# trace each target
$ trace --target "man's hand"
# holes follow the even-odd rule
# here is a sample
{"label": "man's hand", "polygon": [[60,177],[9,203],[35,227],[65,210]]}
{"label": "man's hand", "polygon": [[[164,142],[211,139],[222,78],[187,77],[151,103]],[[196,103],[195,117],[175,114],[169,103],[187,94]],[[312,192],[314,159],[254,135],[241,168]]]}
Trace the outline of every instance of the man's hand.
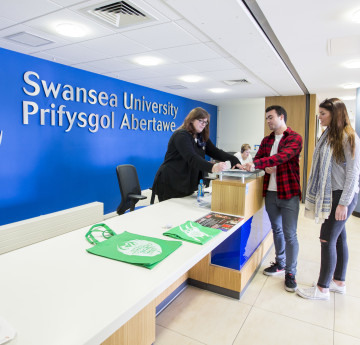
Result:
{"label": "man's hand", "polygon": [[245,170],[251,172],[255,170],[255,166],[254,163],[250,162],[248,163],[247,163],[243,165],[242,164],[243,170]]}
{"label": "man's hand", "polygon": [[266,167],[265,170],[266,173],[271,174],[276,172],[276,167]]}

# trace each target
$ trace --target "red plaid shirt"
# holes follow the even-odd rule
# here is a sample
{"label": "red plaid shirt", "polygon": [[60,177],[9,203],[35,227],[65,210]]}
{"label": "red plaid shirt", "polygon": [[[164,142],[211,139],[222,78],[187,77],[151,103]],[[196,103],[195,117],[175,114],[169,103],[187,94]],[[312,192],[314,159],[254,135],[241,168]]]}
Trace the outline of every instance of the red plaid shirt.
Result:
{"label": "red plaid shirt", "polygon": [[[300,178],[299,169],[299,156],[302,149],[302,137],[288,127],[284,132],[278,147],[278,153],[272,156],[270,154],[275,138],[274,132],[263,139],[254,160],[255,167],[258,169],[263,169],[275,166],[277,167],[276,177],[277,189],[277,195],[279,199],[289,199],[297,195],[301,198]],[[263,196],[265,196],[269,185],[270,174],[266,173],[264,177],[263,190]]]}

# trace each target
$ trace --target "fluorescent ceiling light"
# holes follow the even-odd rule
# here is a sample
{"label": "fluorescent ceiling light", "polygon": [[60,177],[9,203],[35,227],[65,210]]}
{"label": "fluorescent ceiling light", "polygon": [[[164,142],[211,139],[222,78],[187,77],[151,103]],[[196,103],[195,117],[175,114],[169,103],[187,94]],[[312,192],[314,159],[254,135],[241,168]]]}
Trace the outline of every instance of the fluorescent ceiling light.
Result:
{"label": "fluorescent ceiling light", "polygon": [[354,96],[343,96],[345,97],[340,97],[342,100],[347,101],[351,100],[355,100],[357,98]]}
{"label": "fluorescent ceiling light", "polygon": [[195,75],[187,75],[179,77],[180,80],[191,83],[199,82],[199,81],[203,80],[203,77]]}
{"label": "fluorescent ceiling light", "polygon": [[347,83],[349,84],[344,84],[341,86],[345,89],[352,89],[360,87],[360,83]]}
{"label": "fluorescent ceiling light", "polygon": [[356,68],[360,68],[360,60],[352,60],[345,62],[343,65],[347,68],[355,69]]}
{"label": "fluorescent ceiling light", "polygon": [[82,37],[86,35],[87,34],[87,30],[82,26],[78,24],[72,23],[61,23],[56,25],[56,31],[60,34],[64,36],[73,37]]}
{"label": "fluorescent ceiling light", "polygon": [[358,10],[357,10],[354,12],[353,13],[351,17],[354,22],[360,23],[360,9]]}
{"label": "fluorescent ceiling light", "polygon": [[163,63],[163,60],[160,58],[153,56],[141,56],[133,59],[134,62],[140,65],[147,66],[155,66]]}
{"label": "fluorescent ceiling light", "polygon": [[213,88],[208,90],[211,92],[216,93],[223,93],[228,91],[228,89],[220,88]]}

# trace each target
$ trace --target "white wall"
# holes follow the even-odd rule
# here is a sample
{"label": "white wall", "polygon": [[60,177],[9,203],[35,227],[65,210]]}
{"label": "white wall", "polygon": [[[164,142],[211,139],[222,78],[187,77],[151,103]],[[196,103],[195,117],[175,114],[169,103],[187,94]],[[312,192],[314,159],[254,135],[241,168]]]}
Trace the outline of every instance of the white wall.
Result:
{"label": "white wall", "polygon": [[241,146],[243,143],[247,143],[251,145],[252,151],[254,151],[254,145],[259,145],[264,136],[265,99],[266,98],[253,98],[249,99],[242,99],[225,101],[218,105],[218,117],[217,140],[217,146],[226,151],[240,151]]}

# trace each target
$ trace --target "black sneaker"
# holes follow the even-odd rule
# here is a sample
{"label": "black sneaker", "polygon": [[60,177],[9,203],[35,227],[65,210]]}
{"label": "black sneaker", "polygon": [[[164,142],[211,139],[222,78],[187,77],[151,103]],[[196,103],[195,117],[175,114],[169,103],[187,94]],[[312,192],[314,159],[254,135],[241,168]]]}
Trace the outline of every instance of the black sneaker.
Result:
{"label": "black sneaker", "polygon": [[268,268],[264,269],[263,274],[266,275],[270,276],[282,274],[285,270],[284,271],[284,267],[280,266],[279,264],[275,262],[271,262],[270,264],[271,264]]}
{"label": "black sneaker", "polygon": [[285,290],[289,292],[295,292],[297,288],[297,285],[294,274],[288,273],[285,276]]}

